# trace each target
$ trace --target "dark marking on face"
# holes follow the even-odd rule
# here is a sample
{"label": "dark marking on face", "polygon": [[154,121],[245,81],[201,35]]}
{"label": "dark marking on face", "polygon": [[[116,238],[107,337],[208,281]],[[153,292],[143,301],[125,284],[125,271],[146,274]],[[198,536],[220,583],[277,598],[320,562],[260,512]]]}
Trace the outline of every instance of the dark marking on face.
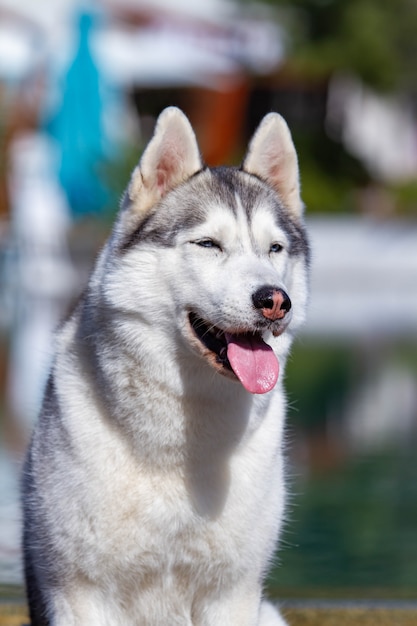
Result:
{"label": "dark marking on face", "polygon": [[125,238],[120,247],[120,252],[124,253],[139,244],[147,242],[166,247],[171,247],[175,245],[177,233],[193,228],[204,222],[208,212],[207,201],[216,195],[219,190],[218,185],[211,185],[212,178],[207,167],[196,173],[183,183],[163,197],[139,223],[135,229]]}
{"label": "dark marking on face", "polygon": [[154,213],[149,213],[151,214],[146,215],[133,232],[128,235],[125,239],[120,247],[120,251],[123,253],[134,247],[146,238],[147,227],[152,221],[154,217]]}
{"label": "dark marking on face", "polygon": [[235,167],[223,167],[207,168],[195,174],[185,182],[169,193],[143,218],[132,232],[128,234],[120,247],[121,253],[125,253],[139,244],[146,242],[165,247],[175,247],[177,234],[200,224],[206,220],[211,205],[218,204],[237,216],[237,196],[241,203],[250,223],[257,208],[263,205],[270,207],[280,228],[284,230],[290,241],[290,254],[296,255],[305,254],[309,259],[309,248],[306,233],[302,224],[292,218],[274,190],[258,177],[240,170]]}
{"label": "dark marking on face", "polygon": [[290,240],[290,255],[305,255],[308,263],[310,258],[310,250],[306,231],[303,224],[292,218],[289,212],[276,193],[267,183],[257,176],[236,168],[220,167],[212,170],[212,174],[217,182],[220,193],[227,202],[227,206],[236,213],[236,195],[237,193],[250,223],[255,210],[263,204],[269,206],[273,212],[278,226],[284,230]]}
{"label": "dark marking on face", "polygon": [[308,265],[310,262],[310,247],[305,227],[300,223],[291,218],[287,211],[284,209],[277,212],[277,220],[279,225],[285,232],[289,238],[290,244],[290,254],[295,256],[304,255]]}

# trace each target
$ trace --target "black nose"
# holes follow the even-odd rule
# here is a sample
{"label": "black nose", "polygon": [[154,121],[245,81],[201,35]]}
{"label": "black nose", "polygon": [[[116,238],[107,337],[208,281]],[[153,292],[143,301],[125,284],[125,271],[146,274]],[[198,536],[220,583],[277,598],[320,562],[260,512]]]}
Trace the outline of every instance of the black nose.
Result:
{"label": "black nose", "polygon": [[256,291],[252,296],[252,300],[255,308],[261,310],[263,316],[274,321],[280,319],[282,319],[291,308],[291,302],[289,297],[284,290],[271,286],[263,286]]}

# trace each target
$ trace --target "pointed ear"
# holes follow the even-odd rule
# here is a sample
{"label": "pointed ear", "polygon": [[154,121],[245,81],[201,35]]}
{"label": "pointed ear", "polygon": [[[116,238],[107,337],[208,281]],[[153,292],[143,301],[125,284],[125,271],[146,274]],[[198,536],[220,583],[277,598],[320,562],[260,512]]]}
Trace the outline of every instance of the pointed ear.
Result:
{"label": "pointed ear", "polygon": [[270,186],[274,188],[293,217],[300,218],[303,212],[303,204],[300,197],[299,173],[297,156],[289,129],[284,119],[278,113],[270,113],[264,117],[251,140],[246,156],[243,162],[242,169],[247,172],[255,175],[267,182]]}
{"label": "pointed ear", "polygon": [[168,107],[159,116],[152,139],[146,148],[138,165],[133,172],[128,189],[128,194],[135,211],[144,212],[170,191],[202,168],[203,166],[194,132],[186,116],[177,107]]}

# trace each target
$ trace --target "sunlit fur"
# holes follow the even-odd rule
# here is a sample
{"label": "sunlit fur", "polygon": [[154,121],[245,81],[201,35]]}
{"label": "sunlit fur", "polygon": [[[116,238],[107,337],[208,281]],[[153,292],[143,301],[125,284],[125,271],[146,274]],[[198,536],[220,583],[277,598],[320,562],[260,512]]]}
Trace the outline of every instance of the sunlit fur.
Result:
{"label": "sunlit fur", "polygon": [[[263,582],[282,525],[285,503],[282,448],[285,407],[283,384],[285,364],[293,335],[304,320],[307,297],[308,242],[304,231],[295,152],[285,122],[275,113],[264,118],[250,146],[242,168],[205,169],[189,122],[177,108],[162,112],[153,138],[133,174],[113,231],[98,259],[87,288],[74,313],[57,333],[55,356],[42,411],[28,453],[23,483],[25,569],[32,625],[67,626],[276,626],[285,624],[276,610],[262,599]],[[226,332],[258,332],[273,347],[281,366],[275,389],[262,395],[251,395],[199,340],[190,325],[189,312]],[[252,293],[266,283],[284,289],[292,301],[291,313],[269,324],[253,306]],[[201,245],[207,238],[214,244]]]}

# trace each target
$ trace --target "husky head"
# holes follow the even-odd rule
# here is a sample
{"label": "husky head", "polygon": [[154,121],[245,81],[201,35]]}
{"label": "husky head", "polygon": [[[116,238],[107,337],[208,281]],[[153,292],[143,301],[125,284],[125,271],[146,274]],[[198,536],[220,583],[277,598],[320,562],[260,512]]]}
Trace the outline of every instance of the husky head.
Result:
{"label": "husky head", "polygon": [[273,113],[265,116],[251,141],[241,168],[225,167],[209,169],[202,162],[194,133],[188,120],[180,110],[171,106],[160,114],[154,134],[131,178],[113,234],[103,258],[105,269],[100,278],[107,305],[131,321],[130,340],[137,343],[139,356],[165,342],[164,350],[170,350],[173,358],[185,360],[195,368],[210,367],[233,381],[239,381],[250,393],[265,393],[273,388],[278,378],[279,360],[285,358],[294,331],[304,320],[307,292],[308,245],[303,225],[303,207],[300,197],[297,157],[288,127],[280,115]]}

